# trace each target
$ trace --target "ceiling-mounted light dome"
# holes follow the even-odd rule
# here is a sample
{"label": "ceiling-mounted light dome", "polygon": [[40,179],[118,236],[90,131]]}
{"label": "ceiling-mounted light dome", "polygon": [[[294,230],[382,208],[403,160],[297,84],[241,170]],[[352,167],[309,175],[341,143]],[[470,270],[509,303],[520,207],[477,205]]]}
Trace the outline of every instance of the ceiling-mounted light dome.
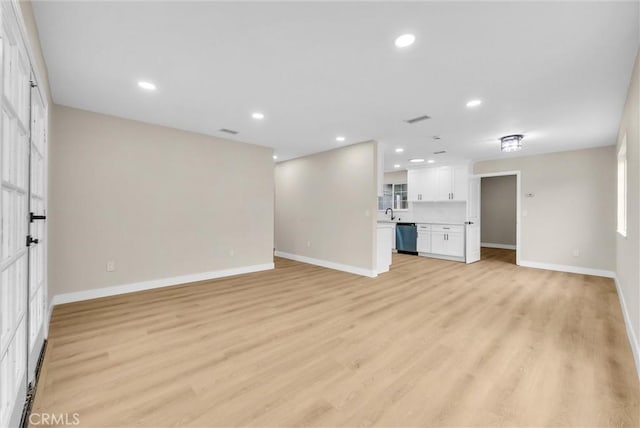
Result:
{"label": "ceiling-mounted light dome", "polygon": [[522,149],[522,144],[521,140],[525,137],[520,134],[515,134],[509,135],[500,138],[501,144],[501,152],[510,152],[517,151]]}
{"label": "ceiling-mounted light dome", "polygon": [[157,90],[156,89],[156,85],[150,82],[146,81],[139,81],[138,84],[139,87],[146,90],[151,91]]}
{"label": "ceiling-mounted light dome", "polygon": [[396,47],[403,48],[407,47],[411,45],[415,42],[415,36],[412,34],[403,34],[395,39],[395,43]]}

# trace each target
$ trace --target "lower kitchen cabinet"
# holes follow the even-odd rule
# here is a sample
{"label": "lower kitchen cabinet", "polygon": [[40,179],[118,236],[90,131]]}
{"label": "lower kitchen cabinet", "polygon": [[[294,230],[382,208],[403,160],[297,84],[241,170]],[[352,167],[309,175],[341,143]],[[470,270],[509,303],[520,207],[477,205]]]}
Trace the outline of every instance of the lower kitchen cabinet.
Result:
{"label": "lower kitchen cabinet", "polygon": [[433,226],[431,232],[431,254],[455,257],[464,257],[464,228],[459,226],[442,226]]}
{"label": "lower kitchen cabinet", "polygon": [[417,253],[431,253],[431,229],[429,225],[418,224],[417,229]]}

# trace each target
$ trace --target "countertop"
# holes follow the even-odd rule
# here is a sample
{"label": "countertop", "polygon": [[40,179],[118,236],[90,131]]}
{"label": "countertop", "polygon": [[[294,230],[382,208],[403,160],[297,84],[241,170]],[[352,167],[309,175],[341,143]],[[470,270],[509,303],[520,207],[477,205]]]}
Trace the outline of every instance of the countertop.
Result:
{"label": "countertop", "polygon": [[[405,223],[426,224],[447,225],[458,225],[462,226],[466,223],[462,222],[444,222],[424,221],[400,221],[399,223]],[[384,220],[378,220],[377,224],[397,224],[398,222],[394,221]]]}

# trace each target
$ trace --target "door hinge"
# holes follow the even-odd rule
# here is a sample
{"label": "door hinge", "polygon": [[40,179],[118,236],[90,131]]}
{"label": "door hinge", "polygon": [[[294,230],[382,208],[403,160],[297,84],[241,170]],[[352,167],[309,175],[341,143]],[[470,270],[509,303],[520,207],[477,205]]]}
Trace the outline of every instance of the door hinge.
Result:
{"label": "door hinge", "polygon": [[30,248],[31,244],[37,244],[39,243],[39,239],[35,238],[34,239],[31,235],[27,235],[26,238],[26,246]]}
{"label": "door hinge", "polygon": [[38,86],[35,82],[31,81],[30,82],[30,87],[33,88],[37,87]]}

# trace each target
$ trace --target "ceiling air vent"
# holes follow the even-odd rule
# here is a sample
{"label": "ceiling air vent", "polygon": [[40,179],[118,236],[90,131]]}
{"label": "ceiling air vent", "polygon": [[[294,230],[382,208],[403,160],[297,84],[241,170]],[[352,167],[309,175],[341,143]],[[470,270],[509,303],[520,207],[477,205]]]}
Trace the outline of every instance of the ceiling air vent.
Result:
{"label": "ceiling air vent", "polygon": [[446,151],[443,150],[439,151],[433,152],[434,155],[437,155],[446,153]]}
{"label": "ceiling air vent", "polygon": [[410,119],[405,120],[406,123],[410,124],[414,124],[418,122],[426,120],[431,118],[431,117],[427,115],[422,115],[424,116],[421,116]]}
{"label": "ceiling air vent", "polygon": [[224,128],[222,128],[218,130],[221,132],[222,132],[234,135],[238,134],[238,131],[233,130]]}

